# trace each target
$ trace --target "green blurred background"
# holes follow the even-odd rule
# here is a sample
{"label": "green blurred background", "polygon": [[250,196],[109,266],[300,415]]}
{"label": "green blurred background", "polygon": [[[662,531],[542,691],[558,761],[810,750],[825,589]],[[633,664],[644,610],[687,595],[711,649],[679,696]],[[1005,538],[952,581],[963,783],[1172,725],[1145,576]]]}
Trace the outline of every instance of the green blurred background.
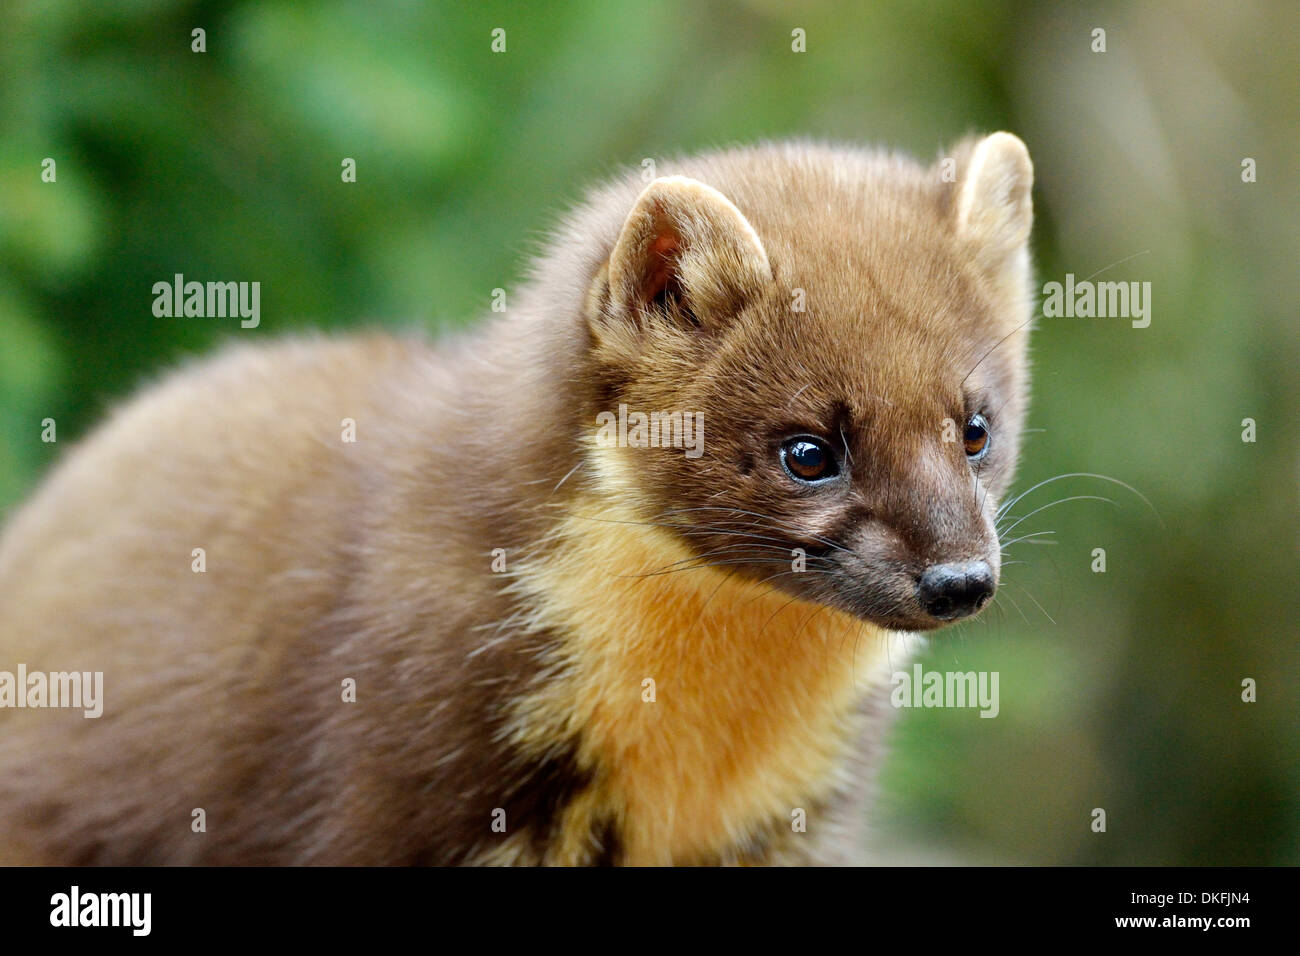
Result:
{"label": "green blurred background", "polygon": [[[64,448],[121,398],[163,370],[226,339],[372,324],[458,326],[485,313],[492,289],[517,283],[536,238],[590,181],[653,156],[793,134],[899,147],[929,160],[965,132],[1011,129],[1027,141],[1037,169],[1035,249],[1043,282],[1074,275],[1152,282],[1152,325],[1134,330],[1125,319],[1042,319],[1036,332],[1034,402],[1019,488],[1062,472],[1098,472],[1130,482],[1154,501],[1164,525],[1131,493],[1085,480],[1060,481],[1029,495],[1018,514],[1073,493],[1112,496],[1050,507],[1016,531],[1054,531],[1048,546],[1015,545],[995,610],[935,640],[921,658],[928,668],[999,671],[1001,716],[983,721],[971,710],[905,710],[886,769],[874,840],[884,861],[1227,864],[1300,862],[1297,672],[1297,344],[1300,11],[1293,3],[782,2],[534,3],[49,1],[8,4],[0,33],[0,507],[9,512]],[[193,278],[262,282],[262,327],[242,332],[235,320],[153,318],[151,285],[178,272]],[[44,417],[58,420],[59,446],[38,440]],[[341,183],[342,158],[357,159],[357,183]],[[1092,808],[1107,810],[1107,833],[1091,832]],[[207,53],[190,52],[193,28],[206,29]],[[1256,159],[1258,182],[1242,183],[1242,158]],[[57,183],[40,181],[43,158],[57,160]],[[506,29],[506,53],[490,52],[491,30]],[[1241,702],[1241,681],[1257,681],[1258,703]],[[1242,418],[1257,421],[1258,441],[1242,442]],[[1106,548],[1107,572],[1089,570],[1096,547]],[[806,30],[807,52],[791,51],[793,29]],[[1093,29],[1106,30],[1106,53],[1093,52]]]}

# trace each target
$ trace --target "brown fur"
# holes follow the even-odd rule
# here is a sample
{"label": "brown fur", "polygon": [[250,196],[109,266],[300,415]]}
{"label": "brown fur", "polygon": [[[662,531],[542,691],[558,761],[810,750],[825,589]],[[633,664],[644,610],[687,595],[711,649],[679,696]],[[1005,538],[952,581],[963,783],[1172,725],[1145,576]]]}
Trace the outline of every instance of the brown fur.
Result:
{"label": "brown fur", "polygon": [[[509,315],[437,350],[415,338],[308,339],[232,349],[143,393],[74,451],[9,523],[0,542],[0,669],[104,670],[105,716],[89,721],[73,710],[0,710],[0,863],[632,863],[819,862],[857,858],[868,769],[881,744],[881,681],[906,652],[898,633],[937,625],[916,608],[908,581],[929,561],[998,553],[989,517],[1014,468],[1027,385],[1029,164],[1018,139],[998,134],[958,148],[958,183],[900,157],[798,144],[734,150],[681,161],[648,189],[631,177],[596,191],[554,236]],[[679,448],[598,448],[593,421],[623,403],[634,409],[704,413],[704,455],[688,459]],[[782,472],[777,449],[791,432],[831,435],[844,446],[847,478],[831,489],[798,487]],[[990,417],[994,446],[978,473],[940,432],[944,418],[964,422],[976,404]],[[812,574],[790,573],[793,548],[806,549]],[[357,680],[357,703],[340,701],[342,679]],[[343,418],[357,421],[357,443],[339,440]],[[191,549],[206,549],[207,573],[191,571]],[[191,832],[191,811],[206,810],[207,833]],[[494,548],[506,550],[506,573],[490,570]],[[505,810],[506,833],[490,828],[495,809]],[[790,826],[802,808],[808,833]],[[790,309],[800,288],[808,310]]]}

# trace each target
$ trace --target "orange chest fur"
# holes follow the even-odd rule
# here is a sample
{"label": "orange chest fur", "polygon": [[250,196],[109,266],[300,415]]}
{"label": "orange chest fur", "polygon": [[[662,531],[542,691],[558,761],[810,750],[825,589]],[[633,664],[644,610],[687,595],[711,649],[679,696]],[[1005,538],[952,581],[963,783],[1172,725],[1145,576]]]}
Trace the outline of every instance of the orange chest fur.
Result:
{"label": "orange chest fur", "polygon": [[856,728],[855,705],[884,665],[887,634],[837,611],[791,599],[783,593],[709,567],[651,574],[689,556],[665,534],[595,506],[574,511],[561,530],[561,545],[544,564],[520,571],[517,586],[529,592],[539,624],[563,636],[564,676],[526,699],[518,707],[515,735],[521,745],[539,747],[556,734],[577,734],[581,764],[592,773],[593,785],[569,807],[563,828],[571,843],[555,850],[556,862],[578,862],[585,850],[583,840],[597,818],[616,823],[628,864],[700,861],[738,846],[829,792]]}

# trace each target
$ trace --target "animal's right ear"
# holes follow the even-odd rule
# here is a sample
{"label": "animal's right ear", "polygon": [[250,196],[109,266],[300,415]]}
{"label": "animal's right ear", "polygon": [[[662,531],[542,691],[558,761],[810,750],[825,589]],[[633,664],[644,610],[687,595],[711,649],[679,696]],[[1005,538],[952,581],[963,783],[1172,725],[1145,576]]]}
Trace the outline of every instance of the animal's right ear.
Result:
{"label": "animal's right ear", "polygon": [[989,272],[999,272],[1009,260],[1026,248],[1033,221],[1032,197],[1033,170],[1027,149],[1019,138],[1007,132],[998,132],[975,141],[968,140],[957,148],[960,179],[955,193],[952,211],[958,236],[972,244],[976,261]]}
{"label": "animal's right ear", "polygon": [[715,328],[771,282],[772,274],[767,255],[753,227],[732,202],[712,187],[687,177],[675,176],[656,179],[642,192],[625,221],[602,277],[608,282],[594,319],[643,325],[650,320],[670,321],[688,327]]}

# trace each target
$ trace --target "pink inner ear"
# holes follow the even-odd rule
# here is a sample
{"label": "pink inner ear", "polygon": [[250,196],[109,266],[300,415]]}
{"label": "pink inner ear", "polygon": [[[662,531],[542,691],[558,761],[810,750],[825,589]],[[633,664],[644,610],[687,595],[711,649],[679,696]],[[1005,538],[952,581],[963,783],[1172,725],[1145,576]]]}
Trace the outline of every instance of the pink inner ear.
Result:
{"label": "pink inner ear", "polygon": [[674,275],[677,255],[681,240],[674,232],[665,232],[656,237],[651,243],[648,249],[649,266],[643,294],[643,301],[652,301],[663,293]]}

